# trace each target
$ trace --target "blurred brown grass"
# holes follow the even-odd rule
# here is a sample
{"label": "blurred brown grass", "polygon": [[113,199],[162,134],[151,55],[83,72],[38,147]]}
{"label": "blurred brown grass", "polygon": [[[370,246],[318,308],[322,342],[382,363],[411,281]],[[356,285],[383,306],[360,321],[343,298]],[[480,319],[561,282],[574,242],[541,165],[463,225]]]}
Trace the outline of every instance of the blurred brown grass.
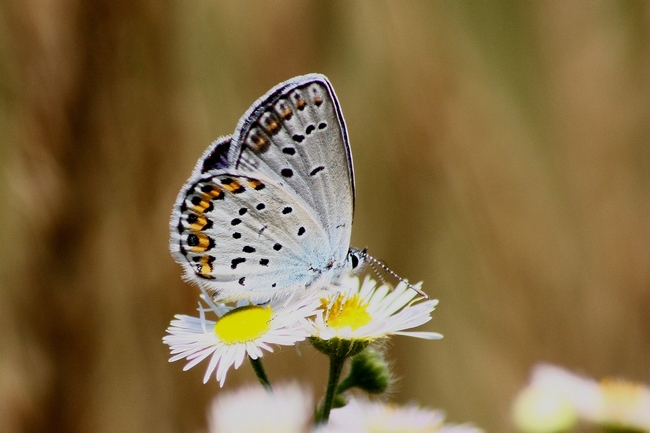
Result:
{"label": "blurred brown grass", "polygon": [[[446,409],[452,421],[472,421],[491,431],[510,431],[509,405],[535,362],[549,360],[596,377],[614,374],[650,383],[650,9],[647,2],[578,1],[518,2],[199,2],[42,2],[27,0],[0,4],[0,86],[1,248],[0,265],[0,423],[7,432],[192,431],[202,428],[207,401],[219,391],[215,384],[200,385],[201,371],[181,372],[181,364],[170,364],[160,339],[174,313],[193,313],[197,292],[183,281],[167,250],[168,218],[174,198],[203,149],[216,137],[231,133],[243,110],[272,85],[296,75],[320,71],[331,78],[346,116],[355,159],[358,192],[353,243],[386,260],[400,275],[425,282],[425,291],[442,301],[427,329],[446,334],[441,342],[393,340],[390,351],[401,379],[394,398]],[[272,380],[295,377],[295,372],[319,394],[324,384],[326,361],[304,346],[300,357],[287,348],[267,359]],[[253,379],[245,365],[229,376],[225,389]]]}

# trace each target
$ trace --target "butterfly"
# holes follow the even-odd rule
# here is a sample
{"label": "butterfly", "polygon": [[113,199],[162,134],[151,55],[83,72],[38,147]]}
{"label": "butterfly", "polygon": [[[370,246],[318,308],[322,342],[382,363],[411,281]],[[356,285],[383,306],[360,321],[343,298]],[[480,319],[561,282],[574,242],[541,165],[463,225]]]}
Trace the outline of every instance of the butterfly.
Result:
{"label": "butterfly", "polygon": [[253,104],[240,119],[233,135],[219,138],[202,155],[177,197],[170,221],[170,249],[174,259],[183,266],[186,279],[197,283],[209,292],[215,301],[226,302],[240,300],[263,301],[297,291],[331,285],[344,272],[355,269],[365,262],[378,265],[400,280],[405,281],[363,250],[349,247],[355,200],[355,189],[352,159],[345,122],[335,92],[325,75],[310,74],[296,77],[275,86]]}

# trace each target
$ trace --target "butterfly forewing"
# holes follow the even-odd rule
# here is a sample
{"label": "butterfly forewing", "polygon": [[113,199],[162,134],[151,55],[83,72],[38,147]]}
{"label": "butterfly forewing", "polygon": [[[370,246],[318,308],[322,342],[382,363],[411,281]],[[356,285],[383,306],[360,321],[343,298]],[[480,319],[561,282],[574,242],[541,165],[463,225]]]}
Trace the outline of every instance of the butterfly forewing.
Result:
{"label": "butterfly forewing", "polygon": [[240,121],[240,128],[232,138],[241,149],[238,157],[233,159],[238,169],[247,172],[262,173],[290,189],[309,207],[326,231],[329,246],[337,260],[343,260],[348,251],[354,202],[354,184],[351,160],[346,129],[341,112],[330,84],[322,75],[314,74],[294,79],[275,88],[257,102]]}

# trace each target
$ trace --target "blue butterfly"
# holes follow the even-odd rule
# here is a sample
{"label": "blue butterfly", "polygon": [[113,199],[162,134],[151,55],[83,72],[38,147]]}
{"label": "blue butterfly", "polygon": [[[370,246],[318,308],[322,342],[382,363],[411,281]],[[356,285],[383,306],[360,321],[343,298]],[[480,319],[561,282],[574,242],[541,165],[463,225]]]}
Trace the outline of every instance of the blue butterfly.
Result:
{"label": "blue butterfly", "polygon": [[377,261],[358,249],[349,247],[354,207],[355,188],[351,153],[344,119],[332,85],[324,75],[310,74],[293,78],[274,87],[251,106],[239,121],[233,135],[220,138],[205,151],[178,196],[172,212],[170,248],[173,256],[184,268],[186,278],[208,290],[216,301],[252,300],[261,301],[299,290],[324,287],[335,282],[342,272],[354,269],[367,260]]}

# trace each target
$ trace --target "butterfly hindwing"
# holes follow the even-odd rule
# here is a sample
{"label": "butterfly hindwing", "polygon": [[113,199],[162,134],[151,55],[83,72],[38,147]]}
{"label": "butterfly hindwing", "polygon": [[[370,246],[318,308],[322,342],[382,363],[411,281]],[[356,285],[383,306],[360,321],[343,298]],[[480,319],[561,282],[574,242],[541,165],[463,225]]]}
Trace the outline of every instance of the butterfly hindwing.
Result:
{"label": "butterfly hindwing", "polygon": [[315,270],[326,266],[329,257],[322,247],[322,241],[327,235],[307,210],[281,187],[263,176],[251,177],[218,170],[206,174],[195,182],[186,192],[175,233],[172,237],[188,276],[199,278],[204,286],[218,293],[218,297],[235,298],[241,293],[249,293],[259,297],[269,297],[275,292],[296,285],[307,286],[320,276]]}

